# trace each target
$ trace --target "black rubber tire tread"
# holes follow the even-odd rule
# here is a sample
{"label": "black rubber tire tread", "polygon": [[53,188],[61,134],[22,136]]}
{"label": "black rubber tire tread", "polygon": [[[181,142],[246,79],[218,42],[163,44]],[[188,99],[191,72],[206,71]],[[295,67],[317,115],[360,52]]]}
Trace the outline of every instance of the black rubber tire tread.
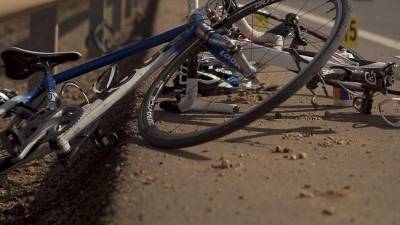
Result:
{"label": "black rubber tire tread", "polygon": [[313,60],[307,68],[280,91],[274,94],[271,98],[265,99],[262,103],[251,110],[225,123],[202,131],[184,134],[166,134],[153,127],[147,123],[147,110],[154,89],[158,87],[156,86],[165,79],[171,71],[181,64],[191,53],[198,51],[201,47],[201,42],[198,40],[193,42],[187,50],[174,58],[171,62],[160,74],[152,84],[145,96],[139,113],[138,124],[140,132],[145,141],[152,146],[165,149],[173,149],[192,146],[210,141],[222,137],[239,129],[247,125],[273,110],[294,94],[308,82],[312,79],[314,75],[323,67],[340,44],[350,23],[350,3],[346,0],[337,0],[338,3],[342,5],[341,10],[337,13],[343,13],[338,18],[336,25],[332,32],[332,34],[322,50],[318,53],[316,59]]}

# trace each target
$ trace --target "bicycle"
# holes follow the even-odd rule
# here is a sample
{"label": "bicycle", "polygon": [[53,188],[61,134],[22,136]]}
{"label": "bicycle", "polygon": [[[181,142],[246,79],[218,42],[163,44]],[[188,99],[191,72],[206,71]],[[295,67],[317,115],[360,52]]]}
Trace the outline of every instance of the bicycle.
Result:
{"label": "bicycle", "polygon": [[[55,152],[60,159],[71,158],[78,152],[82,144],[94,134],[100,119],[118,100],[127,95],[147,77],[161,69],[162,71],[153,84],[145,98],[140,111],[141,130],[148,141],[149,133],[158,134],[163,143],[155,146],[173,148],[198,144],[221,136],[246,124],[276,107],[300,88],[325,64],[343,36],[349,20],[349,9],[347,0],[337,0],[328,2],[334,15],[333,25],[327,40],[309,61],[301,64],[297,71],[298,75],[284,88],[247,113],[225,123],[205,130],[182,134],[163,133],[154,129],[154,110],[156,97],[169,94],[161,91],[170,78],[170,73],[186,61],[193,62],[193,53],[203,52],[214,56],[242,75],[243,79],[255,80],[256,68],[243,54],[243,49],[234,42],[231,31],[237,22],[266,6],[277,5],[290,0],[261,0],[249,1],[241,7],[232,8],[237,2],[229,0],[215,1],[210,0],[207,5],[190,17],[190,22],[159,35],[133,44],[54,75],[50,72],[57,65],[79,59],[81,54],[75,52],[53,53],[34,52],[16,48],[10,48],[2,53],[7,77],[14,80],[23,80],[29,78],[34,72],[41,72],[46,75],[41,84],[29,91],[28,95],[18,95],[11,91],[1,90],[0,116],[13,117],[11,123],[1,134],[1,142],[8,152],[0,161],[0,171],[4,173],[50,153]],[[80,105],[62,105],[62,91],[69,87],[80,87],[69,80],[106,66],[111,66],[106,88],[99,91],[96,100]],[[120,80],[114,81],[116,70],[112,69],[115,63],[124,58],[165,43],[169,43],[160,51],[148,59],[144,65]],[[210,102],[206,103],[207,108],[218,112],[222,109],[234,112],[240,110],[238,105]],[[31,104],[43,93],[46,101],[41,107],[35,107]],[[290,61],[296,61],[298,54],[294,51],[292,55],[286,55]],[[57,85],[66,82],[58,95],[56,89]],[[143,115],[147,123],[143,125]],[[208,117],[208,113],[199,116]],[[224,8],[229,8],[229,13]]]}
{"label": "bicycle", "polygon": [[[328,97],[327,85],[342,88],[351,94],[353,98],[353,107],[363,114],[371,114],[372,105],[376,93],[395,96],[380,103],[379,106],[379,111],[384,121],[391,126],[396,127],[400,127],[400,120],[398,111],[400,104],[399,98],[396,96],[400,95],[400,87],[395,86],[395,79],[400,80],[400,72],[399,65],[395,63],[376,62],[367,60],[355,51],[347,48],[341,45],[328,62],[305,87],[312,93],[311,102],[313,106],[318,107],[315,89],[320,86],[324,89],[324,94]],[[322,33],[309,28],[306,24],[300,22],[296,15],[292,14],[284,14],[268,9],[257,10],[254,21],[252,21],[270,32],[283,38],[286,41],[280,41],[280,46],[271,54],[279,56],[284,52],[289,50],[296,49],[299,53],[301,60],[313,54],[302,46],[313,45],[318,41],[326,41],[327,37]],[[230,80],[232,72],[212,56],[208,57],[201,56],[198,60],[198,75],[211,79],[214,75],[213,83],[220,83],[225,80],[224,87],[232,88],[232,79]],[[253,61],[260,62],[265,55],[270,54],[273,50],[265,47],[266,40],[261,41],[253,34],[259,32],[249,28],[249,25],[238,25],[238,30],[241,32],[242,36],[255,45],[253,52],[243,51],[247,58],[253,58]],[[197,0],[192,0],[189,5],[196,5]],[[187,71],[184,71],[179,75],[187,77]],[[279,62],[274,62],[272,59],[269,64],[279,65]],[[209,90],[199,90],[198,93],[202,94]],[[285,7],[283,11],[287,12],[289,7]],[[209,87],[213,90],[218,89],[218,87]],[[271,43],[276,47],[276,42]],[[181,84],[182,77],[178,80]],[[324,21],[324,18],[317,18]],[[233,80],[237,83],[237,78]],[[313,15],[309,17],[317,17]],[[286,42],[286,46],[282,45]]]}

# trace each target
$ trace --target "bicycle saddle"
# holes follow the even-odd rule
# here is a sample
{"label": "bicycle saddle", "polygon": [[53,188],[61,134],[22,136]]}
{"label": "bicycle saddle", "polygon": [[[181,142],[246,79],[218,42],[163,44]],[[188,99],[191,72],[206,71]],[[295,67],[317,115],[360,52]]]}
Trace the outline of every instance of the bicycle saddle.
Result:
{"label": "bicycle saddle", "polygon": [[2,52],[1,56],[5,64],[6,74],[7,77],[14,80],[24,80],[31,76],[34,72],[43,72],[56,66],[60,64],[68,62],[77,60],[81,58],[81,54],[77,52],[54,52],[56,53],[38,52],[30,51],[14,47],[12,47]]}

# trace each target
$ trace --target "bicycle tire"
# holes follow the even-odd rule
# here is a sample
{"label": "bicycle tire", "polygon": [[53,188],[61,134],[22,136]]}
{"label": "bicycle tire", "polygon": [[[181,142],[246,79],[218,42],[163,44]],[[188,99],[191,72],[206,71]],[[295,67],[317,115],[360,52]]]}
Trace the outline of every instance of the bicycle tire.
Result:
{"label": "bicycle tire", "polygon": [[[323,47],[305,69],[301,70],[299,75],[292,80],[285,86],[271,96],[261,101],[259,105],[255,106],[248,111],[228,121],[224,121],[220,124],[205,129],[200,131],[196,130],[188,133],[183,133],[177,134],[172,131],[163,131],[156,127],[153,120],[155,113],[155,102],[170,77],[170,73],[176,71],[185,60],[193,54],[199,51],[203,47],[200,41],[193,41],[186,50],[172,60],[157,77],[145,95],[138,115],[138,124],[139,130],[142,136],[147,143],[153,146],[166,149],[187,147],[207,142],[222,137],[247,125],[277,107],[295,93],[309,81],[325,64],[333,53],[338,47],[344,35],[350,20],[350,8],[348,0],[336,0],[327,2],[333,2],[336,8],[336,20],[331,34]],[[238,20],[247,16],[255,11],[249,12],[245,15],[239,15],[235,12],[229,16]],[[229,26],[232,24],[220,24],[223,26]]]}

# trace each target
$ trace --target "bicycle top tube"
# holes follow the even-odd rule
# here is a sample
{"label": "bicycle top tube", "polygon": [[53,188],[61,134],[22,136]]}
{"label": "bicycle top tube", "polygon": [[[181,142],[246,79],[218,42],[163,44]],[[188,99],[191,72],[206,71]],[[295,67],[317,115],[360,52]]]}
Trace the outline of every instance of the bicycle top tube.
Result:
{"label": "bicycle top tube", "polygon": [[67,81],[81,75],[92,71],[108,65],[119,61],[125,58],[157,46],[165,43],[170,41],[182,33],[190,28],[190,24],[186,24],[156,36],[148,38],[144,40],[127,46],[100,57],[94,59],[88,62],[55,75],[55,80],[57,84]]}
{"label": "bicycle top tube", "polygon": [[[148,38],[142,41],[137,42],[129,45],[120,49],[113,51],[107,54],[93,59],[87,62],[72,68],[66,70],[54,75],[53,77],[56,84],[62,83],[103,67],[117,62],[127,57],[134,55],[152,48],[165,43],[169,42],[184,32],[189,31],[191,27],[191,23],[188,23],[153,37]],[[27,95],[22,98],[24,103],[29,103],[39,96],[42,92],[46,91],[46,80],[44,80],[40,85],[35,87],[29,91]]]}

